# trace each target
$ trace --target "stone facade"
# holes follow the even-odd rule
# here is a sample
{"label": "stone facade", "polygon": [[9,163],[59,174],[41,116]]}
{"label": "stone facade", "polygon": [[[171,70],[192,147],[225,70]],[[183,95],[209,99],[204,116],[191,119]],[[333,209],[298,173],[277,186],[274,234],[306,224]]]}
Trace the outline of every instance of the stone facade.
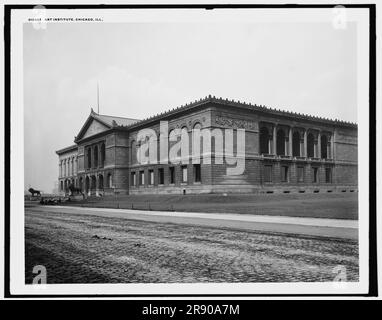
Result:
{"label": "stone facade", "polygon": [[[203,99],[144,120],[139,120],[98,115],[92,111],[83,127],[75,139],[75,145],[58,151],[60,168],[59,185],[61,191],[66,192],[70,182],[89,195],[99,195],[119,193],[135,194],[190,193],[225,193],[278,192],[282,193],[297,192],[316,192],[357,191],[357,124],[321,118],[277,110],[255,105],[221,99],[209,96]],[[137,160],[137,151],[145,142],[140,135],[143,129],[155,133],[156,152],[158,161],[143,164]],[[168,152],[178,141],[176,135],[189,137],[189,155],[178,163],[159,162],[161,152],[168,156]],[[193,143],[192,137],[195,129],[208,129],[214,137],[211,150],[204,150],[204,137],[201,141],[201,156],[200,163],[194,162]],[[239,174],[226,174],[232,167],[232,161],[240,148],[237,144],[239,131],[243,131],[245,142],[244,171]],[[167,150],[162,151],[160,147],[160,121],[166,121],[169,137]],[[217,144],[220,140],[224,150],[231,140],[233,141],[232,153],[219,154]],[[225,135],[226,132],[232,132],[232,139]],[[205,160],[211,156],[211,163]],[[223,132],[222,136],[214,136]]]}

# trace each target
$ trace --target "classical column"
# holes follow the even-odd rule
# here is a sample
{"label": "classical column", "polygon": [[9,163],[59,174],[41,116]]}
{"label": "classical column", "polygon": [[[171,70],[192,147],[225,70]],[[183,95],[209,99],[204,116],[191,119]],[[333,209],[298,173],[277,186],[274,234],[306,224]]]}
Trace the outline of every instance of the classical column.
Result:
{"label": "classical column", "polygon": [[289,130],[289,143],[288,154],[289,156],[293,156],[293,152],[292,141],[293,140],[292,135],[292,127],[290,127]]}
{"label": "classical column", "polygon": [[304,156],[304,133],[301,138],[300,136],[300,150],[299,154],[301,158],[302,157]]}
{"label": "classical column", "polygon": [[276,155],[277,153],[277,130],[276,125],[273,125],[273,154]]}
{"label": "classical column", "polygon": [[303,156],[306,157],[307,157],[308,153],[307,155],[307,131],[305,128],[303,135],[304,133],[304,152]]}
{"label": "classical column", "polygon": [[272,135],[270,134],[268,138],[268,154],[272,154]]}
{"label": "classical column", "polygon": [[289,153],[289,148],[288,150],[289,146],[289,139],[287,133],[285,136],[285,142],[284,151],[284,155],[288,155]]}
{"label": "classical column", "polygon": [[321,158],[321,134],[319,130],[318,135],[318,139],[317,150],[318,148],[317,153],[317,157],[320,158]]}
{"label": "classical column", "polygon": [[331,143],[329,140],[327,143],[327,158],[330,159],[331,159]]}

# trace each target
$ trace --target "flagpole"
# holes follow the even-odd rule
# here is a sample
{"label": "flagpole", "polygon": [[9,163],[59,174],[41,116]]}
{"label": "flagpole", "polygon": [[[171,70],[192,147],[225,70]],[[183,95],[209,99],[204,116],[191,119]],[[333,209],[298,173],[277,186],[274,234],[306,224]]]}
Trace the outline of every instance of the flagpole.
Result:
{"label": "flagpole", "polygon": [[97,81],[97,112],[99,115],[99,84]]}

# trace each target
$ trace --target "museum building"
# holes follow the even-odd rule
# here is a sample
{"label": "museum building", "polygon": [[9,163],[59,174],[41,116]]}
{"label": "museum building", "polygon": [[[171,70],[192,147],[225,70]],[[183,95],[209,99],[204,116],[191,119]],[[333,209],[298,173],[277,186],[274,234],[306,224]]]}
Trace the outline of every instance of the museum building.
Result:
{"label": "museum building", "polygon": [[[279,110],[261,106],[209,96],[205,98],[142,120],[96,114],[93,109],[74,140],[74,145],[56,151],[59,158],[59,188],[61,193],[69,193],[69,187],[74,186],[81,189],[88,196],[99,196],[119,193],[128,194],[149,194],[232,193],[351,192],[357,191],[357,124]],[[201,137],[200,145],[202,149],[200,161],[194,161],[191,143],[186,147],[190,149],[189,156],[176,162],[163,162],[159,160],[161,132],[160,124],[164,122],[168,125],[168,137],[172,137],[166,145],[166,155],[183,135],[192,136],[195,129],[202,130],[209,129],[211,133],[210,148],[206,148],[206,135]],[[156,134],[158,162],[144,162],[138,160],[137,151],[144,142],[140,133],[145,129]],[[244,150],[244,170],[238,174],[227,174],[227,169],[232,167],[232,160],[238,153],[237,139],[239,131],[244,132],[245,145]],[[222,139],[222,145],[227,146],[228,137],[224,134],[225,130],[234,134],[229,140],[233,143],[231,155],[226,154],[220,155],[216,147],[217,140]],[[226,161],[215,161],[223,157]],[[208,158],[212,161],[203,161]]]}

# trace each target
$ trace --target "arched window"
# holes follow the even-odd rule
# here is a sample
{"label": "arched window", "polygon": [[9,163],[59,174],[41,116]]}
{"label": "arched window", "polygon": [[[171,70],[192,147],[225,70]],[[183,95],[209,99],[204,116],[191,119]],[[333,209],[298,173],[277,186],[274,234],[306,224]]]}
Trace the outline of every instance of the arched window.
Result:
{"label": "arched window", "polygon": [[285,155],[285,134],[284,130],[280,129],[277,132],[277,155]]}
{"label": "arched window", "polygon": [[[184,157],[188,157],[190,154],[190,140],[188,131],[187,127],[183,126],[181,130],[181,145],[182,151],[181,149],[181,154],[182,160]],[[185,153],[184,155],[183,153],[183,148]],[[183,161],[187,161],[185,158]]]}
{"label": "arched window", "polygon": [[[203,143],[201,138],[202,136],[202,131],[201,133],[202,127],[201,123],[197,122],[193,125],[191,135],[191,147],[194,148],[195,148],[195,151],[191,151],[191,153],[194,152],[198,153],[192,156],[194,156],[203,154]],[[196,133],[199,129],[199,142],[198,139],[198,135],[197,137]],[[199,150],[196,149],[196,147],[198,142],[199,144]],[[196,141],[193,140],[196,139]]]}
{"label": "arched window", "polygon": [[69,169],[68,171],[69,167],[69,161],[66,157],[65,162],[65,177],[69,176]]}
{"label": "arched window", "polygon": [[94,149],[94,167],[98,167],[98,146],[95,146]]}
{"label": "arched window", "polygon": [[197,129],[201,130],[202,129],[202,125],[198,122],[194,124],[193,129]]}
{"label": "arched window", "polygon": [[327,159],[327,153],[328,139],[326,135],[322,135],[321,138],[321,158],[326,159]]}
{"label": "arched window", "polygon": [[62,180],[60,183],[60,191],[64,191],[64,185]]}
{"label": "arched window", "polygon": [[96,176],[92,175],[94,176],[91,176],[91,190],[97,189],[96,188]]}
{"label": "arched window", "polygon": [[314,139],[315,141],[314,135],[311,133],[310,132],[307,136],[307,157],[311,158],[315,157],[314,152],[314,151],[315,145],[314,147],[315,142]]}
{"label": "arched window", "polygon": [[98,188],[101,190],[103,190],[104,186],[103,175],[99,175],[98,180],[99,178],[98,184]]}
{"label": "arched window", "polygon": [[91,161],[92,163],[91,158],[91,149],[90,146],[87,150],[87,168],[90,169],[91,167]]}
{"label": "arched window", "polygon": [[269,148],[269,132],[267,128],[266,127],[262,127],[260,130],[260,154],[268,154],[270,153]]}
{"label": "arched window", "polygon": [[106,155],[105,154],[105,145],[103,142],[101,145],[101,153],[100,166],[103,167],[105,162]]}
{"label": "arched window", "polygon": [[79,185],[78,186],[80,190],[83,190],[83,179],[81,176],[79,179]]}
{"label": "arched window", "polygon": [[85,181],[85,191],[88,192],[90,188],[90,180],[88,176],[86,176]]}
{"label": "arched window", "polygon": [[292,145],[293,152],[293,156],[300,156],[300,136],[299,132],[295,131],[293,134]]}
{"label": "arched window", "polygon": [[175,135],[175,130],[173,129],[169,131],[168,139],[169,143],[168,141],[169,153],[171,148],[174,144],[175,146],[176,140],[174,142],[175,137],[174,139]]}

